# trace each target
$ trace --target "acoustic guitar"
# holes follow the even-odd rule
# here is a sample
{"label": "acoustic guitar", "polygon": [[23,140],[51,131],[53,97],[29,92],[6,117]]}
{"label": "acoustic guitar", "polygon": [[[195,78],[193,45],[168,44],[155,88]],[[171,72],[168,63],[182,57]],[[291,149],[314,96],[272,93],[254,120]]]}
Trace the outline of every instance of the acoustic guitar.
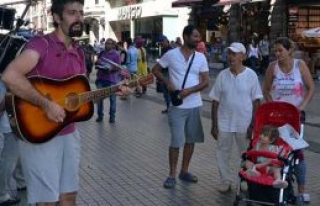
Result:
{"label": "acoustic guitar", "polygon": [[41,108],[10,93],[7,94],[5,100],[6,108],[9,118],[11,127],[16,135],[23,140],[32,143],[43,143],[48,141],[57,135],[64,128],[68,125],[75,122],[85,121],[91,118],[94,112],[94,107],[93,103],[120,91],[120,87],[123,86],[134,87],[138,85],[145,85],[153,83],[153,75],[150,74],[143,77],[125,83],[125,82],[109,87],[90,91],[90,85],[87,78],[83,75],[79,75],[63,80],[57,80],[35,76],[29,78],[32,84],[42,95],[55,102],[64,108],[66,112],[66,117],[62,123],[57,123],[48,119],[45,113]]}

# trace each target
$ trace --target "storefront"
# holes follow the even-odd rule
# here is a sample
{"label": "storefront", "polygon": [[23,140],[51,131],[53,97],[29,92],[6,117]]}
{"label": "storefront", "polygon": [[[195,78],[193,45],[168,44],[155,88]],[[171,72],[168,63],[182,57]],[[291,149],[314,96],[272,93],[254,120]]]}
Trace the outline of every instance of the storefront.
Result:
{"label": "storefront", "polygon": [[316,49],[320,47],[320,45],[310,42],[312,41],[307,41],[302,35],[303,31],[318,27],[320,27],[320,3],[319,1],[316,5],[311,2],[308,2],[296,1],[290,2],[289,0],[287,9],[288,21],[287,33],[289,38],[298,43],[303,47],[318,47],[314,49]]}
{"label": "storefront", "polygon": [[133,37],[139,36],[143,37],[147,39],[154,40],[161,35],[166,35],[169,40],[174,40],[176,37],[181,36],[182,31],[184,26],[188,24],[189,15],[190,9],[186,8],[173,9],[171,6],[171,1],[169,5],[160,0],[156,1],[148,1],[144,3],[125,6],[112,8],[107,12],[106,17],[106,22],[109,22],[109,27],[106,28],[107,35],[118,40],[123,40],[128,37],[135,38]]}
{"label": "storefront", "polygon": [[287,20],[287,27],[286,29],[288,37],[290,37],[296,43],[298,51],[295,52],[295,57],[304,59],[308,65],[311,73],[314,78],[318,79],[318,75],[316,71],[320,69],[320,37],[306,37],[302,35],[303,32],[314,28],[320,27],[320,2],[313,0],[306,1],[298,0],[292,0],[287,2],[286,8]]}

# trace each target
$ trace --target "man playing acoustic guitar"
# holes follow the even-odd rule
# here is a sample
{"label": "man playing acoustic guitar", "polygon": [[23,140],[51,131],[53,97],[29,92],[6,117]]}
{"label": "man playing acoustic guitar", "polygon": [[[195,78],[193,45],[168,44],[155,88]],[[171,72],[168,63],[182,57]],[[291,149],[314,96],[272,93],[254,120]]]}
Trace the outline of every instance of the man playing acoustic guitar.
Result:
{"label": "man playing acoustic guitar", "polygon": [[[52,33],[40,37],[36,37],[28,42],[23,52],[13,61],[7,67],[2,76],[3,80],[13,94],[35,105],[44,111],[48,119],[57,124],[62,123],[66,116],[66,112],[60,105],[41,94],[31,83],[27,77],[34,75],[55,79],[66,79],[75,75],[80,74],[85,75],[86,70],[85,66],[84,53],[75,42],[72,41],[72,37],[81,36],[83,31],[83,8],[84,0],[52,0],[52,6],[51,10],[53,17],[55,29]],[[73,123],[66,127],[54,138],[47,142],[42,144],[31,144],[23,141],[19,141],[19,147],[21,154],[21,161],[26,180],[27,188],[27,200],[29,204],[52,206],[57,204],[65,206],[75,205],[75,200],[78,188],[78,176],[80,153],[80,136]]]}

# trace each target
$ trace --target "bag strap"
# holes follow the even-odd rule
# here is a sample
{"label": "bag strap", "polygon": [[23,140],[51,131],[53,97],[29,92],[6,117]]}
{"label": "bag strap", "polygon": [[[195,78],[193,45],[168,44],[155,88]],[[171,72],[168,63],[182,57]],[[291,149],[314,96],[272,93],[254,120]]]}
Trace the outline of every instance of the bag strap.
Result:
{"label": "bag strap", "polygon": [[192,58],[190,62],[187,70],[183,81],[182,88],[183,90],[186,82],[186,80],[188,75],[192,64],[195,56],[195,52],[194,51]]}

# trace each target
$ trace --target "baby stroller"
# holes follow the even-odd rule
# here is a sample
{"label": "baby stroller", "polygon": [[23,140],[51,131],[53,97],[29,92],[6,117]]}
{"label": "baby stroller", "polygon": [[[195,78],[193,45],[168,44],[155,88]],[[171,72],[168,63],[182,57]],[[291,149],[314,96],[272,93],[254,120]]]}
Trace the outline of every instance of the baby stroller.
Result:
{"label": "baby stroller", "polygon": [[[258,109],[253,134],[253,138],[250,144],[248,151],[242,155],[243,160],[249,160],[253,162],[257,161],[258,156],[273,159],[272,164],[275,166],[280,166],[281,168],[282,180],[288,181],[288,187],[284,189],[278,189],[273,187],[274,178],[269,174],[262,174],[259,176],[251,176],[247,173],[245,168],[242,168],[239,172],[239,182],[237,190],[236,198],[234,202],[234,206],[239,205],[240,201],[245,201],[249,205],[256,203],[262,205],[271,205],[284,206],[294,202],[295,196],[294,197],[293,180],[294,169],[295,164],[298,164],[299,155],[299,151],[293,150],[291,146],[285,142],[282,138],[278,138],[274,143],[280,150],[278,154],[273,152],[263,151],[258,151],[253,149],[259,140],[260,129],[265,125],[271,125],[276,127],[280,127],[286,124],[290,125],[300,134],[300,138],[302,138],[303,130],[303,126],[301,123],[300,113],[294,105],[283,102],[272,102],[261,105]],[[247,194],[241,193],[241,182],[246,182],[248,186]]]}

